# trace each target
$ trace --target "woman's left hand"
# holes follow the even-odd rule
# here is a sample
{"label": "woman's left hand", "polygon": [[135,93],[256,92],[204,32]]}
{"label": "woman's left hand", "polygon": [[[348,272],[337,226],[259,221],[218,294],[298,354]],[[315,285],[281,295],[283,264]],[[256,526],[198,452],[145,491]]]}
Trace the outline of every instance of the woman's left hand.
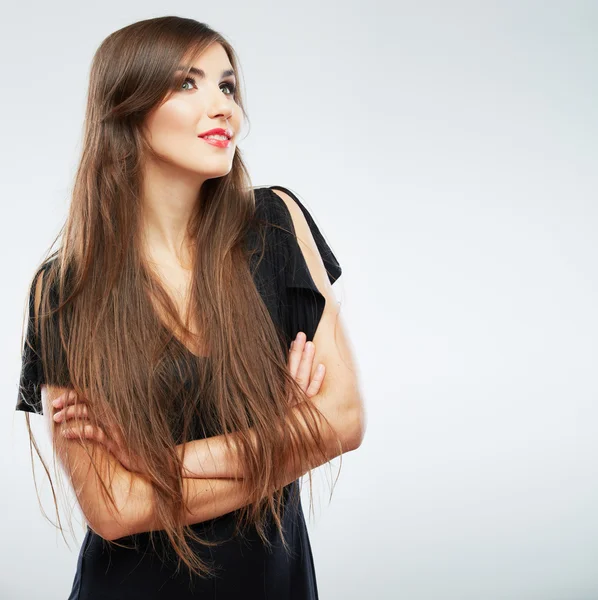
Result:
{"label": "woman's left hand", "polygon": [[63,429],[61,433],[67,439],[85,439],[95,441],[103,445],[128,470],[132,472],[143,473],[140,460],[130,454],[124,440],[118,431],[116,426],[106,423],[101,427],[95,427],[90,424],[81,423],[82,419],[88,419],[89,406],[85,403],[85,398],[78,397],[73,390],[59,395],[52,403],[53,407],[58,409],[53,416],[54,423],[62,423],[72,419],[78,419],[67,428]]}

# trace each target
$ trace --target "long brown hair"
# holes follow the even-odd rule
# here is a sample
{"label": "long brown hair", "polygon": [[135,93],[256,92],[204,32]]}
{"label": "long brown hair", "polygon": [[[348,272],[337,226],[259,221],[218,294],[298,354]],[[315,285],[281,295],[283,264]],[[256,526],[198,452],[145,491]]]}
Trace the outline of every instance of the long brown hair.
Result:
{"label": "long brown hair", "polygon": [[[188,231],[194,250],[189,309],[196,317],[203,342],[210,348],[208,358],[189,353],[176,339],[195,339],[188,320],[180,319],[174,302],[141,251],[139,222],[144,158],[152,151],[143,134],[144,118],[186,80],[189,71],[175,71],[179,65],[190,65],[212,42],[222,44],[236,73],[240,65],[232,47],[221,35],[204,24],[191,19],[169,16],[136,22],[109,35],[96,51],[91,69],[81,157],[59,249],[42,265],[43,281],[38,324],[44,380],[72,388],[90,404],[89,420],[93,426],[102,427],[98,415],[109,415],[127,441],[132,453],[141,459],[154,492],[157,516],[180,560],[201,577],[213,571],[195,555],[188,541],[208,543],[183,523],[184,503],[182,465],[175,446],[192,439],[193,426],[200,426],[205,436],[239,432],[245,485],[252,501],[240,510],[236,532],[253,523],[266,545],[266,517],[271,515],[288,549],[281,525],[285,447],[291,446],[298,463],[306,466],[312,458],[296,419],[283,427],[284,420],[293,418],[289,403],[307,399],[288,371],[286,345],[254,283],[244,238],[255,215],[255,194],[238,146],[235,151],[232,168],[227,175],[205,181]],[[326,452],[312,404],[303,401],[302,418],[311,425],[313,437],[326,463]],[[255,451],[246,430],[254,428],[261,446]],[[40,459],[44,462],[32,434],[27,414],[27,429]],[[239,85],[234,98],[245,114]],[[111,491],[105,486],[101,493],[113,502]],[[198,385],[184,385],[195,377]]]}

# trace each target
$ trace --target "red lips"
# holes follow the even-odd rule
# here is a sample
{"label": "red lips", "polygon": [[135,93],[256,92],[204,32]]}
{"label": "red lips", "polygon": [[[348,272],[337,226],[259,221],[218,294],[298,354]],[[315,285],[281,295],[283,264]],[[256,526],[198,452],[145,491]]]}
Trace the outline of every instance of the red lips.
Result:
{"label": "red lips", "polygon": [[216,128],[206,131],[199,135],[199,137],[204,137],[210,135],[223,135],[229,138],[229,140],[232,136],[232,132],[230,130],[226,130],[222,128]]}

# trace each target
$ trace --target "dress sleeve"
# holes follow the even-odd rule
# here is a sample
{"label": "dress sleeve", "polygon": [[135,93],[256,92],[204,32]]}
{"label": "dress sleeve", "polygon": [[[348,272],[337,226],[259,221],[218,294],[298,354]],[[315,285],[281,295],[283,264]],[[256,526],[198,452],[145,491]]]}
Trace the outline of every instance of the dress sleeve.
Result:
{"label": "dress sleeve", "polygon": [[[281,245],[283,252],[283,267],[281,271],[281,293],[285,312],[285,328],[289,344],[299,331],[304,331],[308,340],[312,340],[324,310],[326,300],[315,284],[297,240],[292,218],[284,201],[275,193],[271,192],[274,209],[273,213],[284,231],[284,241]],[[275,188],[285,192],[297,203],[304,215],[316,243],[331,284],[335,283],[342,273],[342,268],[310,212],[292,191],[282,186],[270,186],[270,190]]]}
{"label": "dress sleeve", "polygon": [[43,414],[41,387],[45,381],[40,353],[39,340],[39,333],[36,321],[35,294],[38,283],[42,286],[43,282],[44,269],[40,269],[36,274],[31,285],[29,292],[25,339],[22,349],[22,361],[16,410],[35,413]]}

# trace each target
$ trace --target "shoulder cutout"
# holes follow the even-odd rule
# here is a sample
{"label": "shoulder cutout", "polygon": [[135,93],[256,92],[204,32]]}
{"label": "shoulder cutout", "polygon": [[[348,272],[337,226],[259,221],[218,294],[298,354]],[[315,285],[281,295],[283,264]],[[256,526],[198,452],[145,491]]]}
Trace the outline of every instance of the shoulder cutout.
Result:
{"label": "shoulder cutout", "polygon": [[325,311],[337,313],[337,304],[332,285],[340,276],[342,272],[340,265],[321,232],[310,212],[291,190],[280,186],[270,186],[271,198],[276,207],[274,211],[280,224],[289,233],[285,237],[286,257],[285,276],[287,292],[288,315],[287,324],[288,334],[292,340],[298,331],[305,331],[308,340],[312,340]]}

